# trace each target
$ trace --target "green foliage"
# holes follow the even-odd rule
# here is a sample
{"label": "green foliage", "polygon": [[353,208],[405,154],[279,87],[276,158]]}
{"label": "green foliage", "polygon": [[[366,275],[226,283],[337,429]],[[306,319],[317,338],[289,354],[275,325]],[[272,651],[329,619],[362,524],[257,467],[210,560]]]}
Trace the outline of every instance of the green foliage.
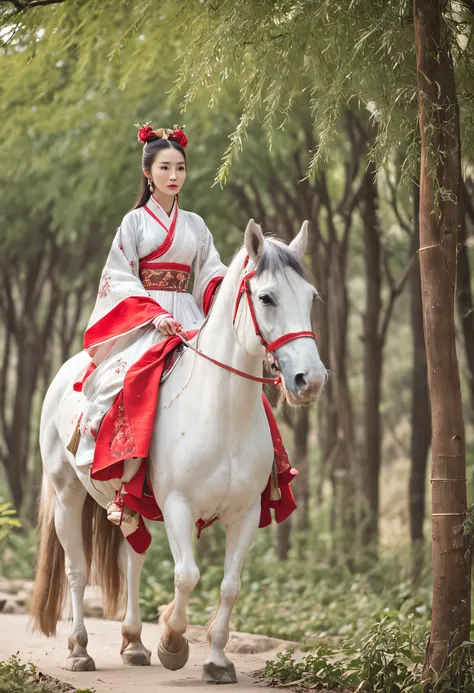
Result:
{"label": "green foliage", "polygon": [[22,663],[17,655],[13,655],[8,660],[0,662],[0,693],[65,693],[69,691],[72,693],[94,693],[89,689],[76,690],[71,686],[58,681],[42,674],[34,664],[30,663]]}
{"label": "green foliage", "polygon": [[343,690],[356,681],[352,674],[348,674],[345,661],[337,658],[338,653],[327,645],[322,643],[300,661],[296,662],[290,649],[278,654],[275,660],[267,662],[263,674],[271,685],[280,684],[292,684],[290,688],[312,688],[318,690]]}
{"label": "green foliage", "polygon": [[272,683],[284,683],[293,682],[296,687],[320,690],[354,690],[356,686],[373,693],[405,693],[413,687],[418,679],[417,668],[423,659],[423,636],[410,624],[401,627],[397,614],[389,614],[374,625],[364,637],[358,651],[353,651],[350,644],[346,643],[339,649],[332,649],[325,644],[321,644],[299,662],[295,661],[289,652],[280,653],[275,661],[267,663],[263,673]]}
{"label": "green foliage", "polygon": [[17,519],[15,510],[12,508],[10,503],[0,503],[0,541],[4,540],[9,534],[13,528],[20,528],[22,523]]}
{"label": "green foliage", "polygon": [[345,642],[337,649],[321,643],[299,661],[295,660],[290,650],[278,654],[275,660],[268,661],[262,673],[266,683],[275,686],[281,685],[299,690],[311,690],[352,691],[374,693],[474,693],[474,642],[465,643],[453,653],[451,662],[440,677],[429,682],[422,680],[422,667],[427,635],[422,627],[410,623],[402,623],[397,613],[391,613],[373,625],[362,639],[357,650],[352,642]]}
{"label": "green foliage", "polygon": [[397,613],[387,614],[380,622],[374,624],[362,640],[360,647],[347,662],[347,670],[354,673],[360,681],[366,681],[370,683],[370,690],[374,693],[402,693],[409,690],[409,686],[414,685],[418,676],[417,669],[422,663],[424,659],[424,644],[425,638],[424,629],[414,626],[412,622],[401,624]]}
{"label": "green foliage", "polygon": [[26,535],[19,533],[10,533],[5,539],[1,546],[2,549],[0,557],[0,575],[9,579],[33,579],[37,541],[37,536],[36,532],[31,532]]}
{"label": "green foliage", "polygon": [[[13,59],[13,71],[1,86],[6,94],[17,92],[26,67],[41,76],[47,62],[54,66],[71,58],[64,76],[75,88],[89,75],[95,75],[91,88],[103,94],[117,77],[120,96],[137,84],[160,83],[155,109],[178,97],[185,112],[198,99],[206,98],[206,103],[216,111],[229,87],[237,88],[238,111],[233,110],[233,130],[228,141],[220,141],[221,152],[225,151],[218,178],[225,182],[231,165],[243,149],[251,122],[259,119],[271,147],[275,133],[293,119],[300,94],[304,94],[316,135],[308,171],[314,172],[317,165],[331,156],[334,137],[342,113],[348,106],[369,111],[376,127],[374,152],[380,163],[393,148],[405,147],[411,166],[418,159],[416,77],[412,4],[409,0],[352,0],[350,4],[328,0],[312,3],[289,0],[218,0],[209,4],[194,0],[183,3],[161,2],[159,12],[150,12],[151,3],[135,0],[121,2],[86,0],[78,4],[68,0],[64,3],[23,13],[16,27],[4,13],[4,53]],[[472,30],[474,17],[465,3],[446,2],[443,14],[444,27],[449,34],[456,71],[466,147],[471,143],[474,118],[472,91]],[[73,102],[72,89],[54,95],[54,103],[68,110]],[[161,85],[160,75],[165,73],[175,87]],[[411,167],[405,167],[405,175],[409,177]]]}
{"label": "green foliage", "polygon": [[[474,693],[474,642],[465,642],[452,653],[451,660],[441,677],[432,681],[429,693]],[[408,693],[418,693],[418,689],[414,689]]]}

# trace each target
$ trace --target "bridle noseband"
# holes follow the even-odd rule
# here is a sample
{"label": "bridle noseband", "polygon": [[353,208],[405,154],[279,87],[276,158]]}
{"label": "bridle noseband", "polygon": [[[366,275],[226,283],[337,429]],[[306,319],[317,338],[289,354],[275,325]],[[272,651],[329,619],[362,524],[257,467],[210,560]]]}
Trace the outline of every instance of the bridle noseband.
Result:
{"label": "bridle noseband", "polygon": [[[267,353],[269,353],[276,363],[277,360],[273,352],[283,345],[296,339],[306,337],[316,340],[315,334],[310,331],[303,331],[288,333],[278,338],[269,344],[262,334],[259,327],[252,299],[249,283],[250,279],[255,276],[257,270],[252,270],[242,277],[236,299],[233,316],[234,327],[242,295],[246,294],[249,309],[255,331]],[[196,353],[211,362],[233,373],[250,380],[266,384],[281,385],[281,377],[269,378],[254,376],[227,365],[205,354],[190,344],[180,331],[178,333],[183,343]],[[247,256],[244,263],[244,269],[249,261],[249,257]]]}

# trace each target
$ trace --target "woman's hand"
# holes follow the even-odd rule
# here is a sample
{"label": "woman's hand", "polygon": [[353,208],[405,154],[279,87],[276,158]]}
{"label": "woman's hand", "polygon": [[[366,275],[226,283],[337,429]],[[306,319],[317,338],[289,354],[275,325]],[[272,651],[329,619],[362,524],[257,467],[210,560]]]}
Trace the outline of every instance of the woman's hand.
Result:
{"label": "woman's hand", "polygon": [[168,317],[161,320],[158,325],[157,328],[161,334],[165,336],[169,336],[176,335],[181,326],[171,317]]}

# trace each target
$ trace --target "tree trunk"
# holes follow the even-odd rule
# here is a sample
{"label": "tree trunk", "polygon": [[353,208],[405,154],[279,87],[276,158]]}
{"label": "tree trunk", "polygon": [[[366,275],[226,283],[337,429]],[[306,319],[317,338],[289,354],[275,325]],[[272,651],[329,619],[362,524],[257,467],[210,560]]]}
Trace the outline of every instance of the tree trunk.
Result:
{"label": "tree trunk", "polygon": [[329,410],[328,428],[327,435],[331,434],[331,448],[328,452],[327,463],[330,469],[333,494],[331,525],[333,544],[334,559],[351,567],[355,550],[355,483],[356,459],[353,407],[347,372],[347,335],[349,312],[349,305],[346,275],[347,265],[347,248],[343,245],[339,246],[333,239],[327,259],[329,273],[327,301],[328,311],[329,344],[330,348],[328,364],[331,374],[331,391],[334,408]]}
{"label": "tree trunk", "polygon": [[291,546],[290,535],[291,537],[291,518],[288,518],[287,520],[277,525],[277,547],[276,545],[278,559],[281,561],[285,561],[288,560],[289,551]]}
{"label": "tree trunk", "polygon": [[310,503],[310,483],[308,453],[308,440],[310,428],[310,419],[309,415],[311,411],[309,407],[300,407],[296,413],[293,431],[293,449],[292,460],[295,467],[299,471],[297,491],[295,490],[296,499],[299,508],[298,521],[298,529],[305,530],[309,529],[310,523],[309,513]]}
{"label": "tree trunk", "polygon": [[410,279],[411,288],[410,305],[413,353],[411,419],[411,465],[409,487],[409,499],[410,533],[412,549],[412,577],[415,582],[420,575],[423,567],[423,554],[424,534],[426,470],[429,449],[431,441],[431,419],[424,332],[419,260],[417,251],[419,247],[419,185],[417,181],[413,185],[414,227],[412,250],[415,260]]}
{"label": "tree trunk", "polygon": [[33,401],[42,352],[38,350],[32,341],[33,337],[24,330],[21,330],[22,334],[17,344],[16,390],[14,398],[9,436],[8,449],[4,459],[3,464],[13,505],[18,512],[22,510],[28,472],[28,463],[31,438],[31,426]]}
{"label": "tree trunk", "polygon": [[440,675],[449,663],[453,650],[469,639],[470,613],[470,573],[463,533],[463,521],[466,510],[466,469],[464,427],[459,372],[455,342],[454,299],[456,272],[457,199],[460,182],[459,149],[456,121],[459,116],[456,101],[453,65],[449,51],[447,29],[443,24],[441,0],[414,0],[414,10],[421,150],[420,191],[420,262],[424,324],[432,418],[432,513],[433,602],[431,632],[426,654],[424,676]]}
{"label": "tree trunk", "polygon": [[366,302],[363,337],[364,345],[364,449],[360,459],[361,471],[361,540],[363,546],[376,546],[378,538],[379,484],[381,457],[380,399],[381,393],[382,345],[379,333],[379,325],[381,309],[381,256],[380,235],[378,221],[378,196],[375,165],[370,163],[364,177],[364,182],[362,195],[365,269],[366,273]]}

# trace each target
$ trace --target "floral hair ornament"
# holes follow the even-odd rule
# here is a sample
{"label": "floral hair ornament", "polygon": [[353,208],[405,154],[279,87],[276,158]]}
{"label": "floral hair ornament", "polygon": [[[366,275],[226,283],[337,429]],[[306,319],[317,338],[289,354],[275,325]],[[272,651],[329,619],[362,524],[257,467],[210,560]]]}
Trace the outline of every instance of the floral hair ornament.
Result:
{"label": "floral hair ornament", "polygon": [[137,124],[138,130],[137,136],[139,141],[145,145],[149,142],[155,141],[159,139],[172,140],[176,141],[184,150],[189,142],[183,130],[184,126],[178,125],[174,125],[173,129],[159,128],[155,130],[149,122],[148,122],[143,125]]}

